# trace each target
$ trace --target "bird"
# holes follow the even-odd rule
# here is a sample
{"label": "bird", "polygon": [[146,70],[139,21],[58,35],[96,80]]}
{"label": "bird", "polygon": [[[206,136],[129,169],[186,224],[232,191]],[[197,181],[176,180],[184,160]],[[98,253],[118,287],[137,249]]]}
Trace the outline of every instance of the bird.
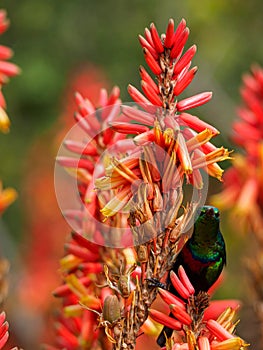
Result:
{"label": "bird", "polygon": [[[216,282],[221,273],[226,262],[226,251],[224,238],[220,230],[220,211],[215,207],[206,205],[197,209],[197,212],[192,235],[183,247],[171,269],[176,273],[177,273],[179,266],[182,265],[192,284],[195,290],[195,295],[202,291],[207,292],[212,285]],[[161,347],[165,346],[166,339],[171,337],[173,332],[171,328],[164,326],[157,339],[157,344]],[[166,289],[176,296],[178,294],[171,282],[168,274]]]}

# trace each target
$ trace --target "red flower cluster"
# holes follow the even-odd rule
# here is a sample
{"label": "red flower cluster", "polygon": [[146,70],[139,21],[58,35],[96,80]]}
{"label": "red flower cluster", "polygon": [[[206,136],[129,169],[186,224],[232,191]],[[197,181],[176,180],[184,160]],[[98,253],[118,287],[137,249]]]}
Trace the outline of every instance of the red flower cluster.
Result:
{"label": "red flower cluster", "polygon": [[[13,55],[12,50],[6,46],[0,45],[0,131],[5,133],[9,131],[10,122],[8,117],[5,111],[6,107],[6,103],[4,97],[2,93],[2,87],[9,81],[9,77],[12,77],[20,73],[20,69],[16,65],[6,60],[10,59]],[[6,31],[9,25],[9,21],[6,17],[6,10],[0,10],[0,35]]]}
{"label": "red flower cluster", "polygon": [[[89,239],[99,244],[102,244],[118,246],[123,244],[127,246],[128,242],[118,242],[119,238],[113,233],[112,242],[109,231],[106,236],[102,234],[102,223],[104,218],[100,211],[104,203],[111,200],[113,194],[109,191],[103,193],[103,202],[94,190],[93,176],[96,169],[96,176],[100,176],[105,175],[104,164],[108,162],[110,157],[115,154],[127,153],[131,149],[135,147],[131,139],[125,139],[124,135],[116,132],[109,126],[112,120],[118,118],[120,112],[119,87],[114,87],[111,94],[108,97],[105,89],[101,89],[99,102],[100,108],[96,109],[94,105],[86,98],[83,98],[78,92],[76,95],[76,101],[78,105],[78,112],[75,113],[76,125],[84,131],[86,136],[85,140],[81,141],[69,140],[64,141],[65,148],[69,151],[75,153],[76,157],[61,156],[57,157],[58,163],[67,169],[70,174],[76,177],[78,184],[79,195],[86,209],[80,211],[70,210],[65,211],[64,214],[69,222],[75,221],[74,227],[78,226],[78,231],[88,235]],[[125,226],[126,219],[120,214],[116,220],[114,219],[105,230],[110,231],[112,227],[119,227],[118,222],[122,222],[121,226]],[[118,202],[118,195],[112,199]]]}
{"label": "red flower cluster", "polygon": [[[72,238],[69,243],[65,243],[66,256],[62,258],[60,263],[62,275],[64,283],[55,289],[53,293],[55,297],[62,299],[63,309],[61,314],[57,319],[55,328],[56,332],[56,346],[45,345],[46,350],[63,349],[76,350],[80,348],[86,349],[95,348],[103,344],[107,343],[107,339],[111,342],[115,340],[110,336],[109,326],[114,321],[108,316],[106,307],[110,309],[110,315],[112,315],[112,305],[117,303],[109,304],[109,296],[113,297],[111,289],[118,288],[109,282],[106,266],[104,268],[106,279],[103,274],[103,263],[111,266],[115,266],[117,276],[120,272],[121,266],[119,264],[127,258],[128,251],[119,252],[115,250],[110,250],[92,243],[83,236],[77,233],[72,233]],[[120,313],[120,304],[116,311]],[[116,322],[120,320],[117,316]]]}
{"label": "red flower cluster", "polygon": [[[62,298],[63,302],[63,313],[58,317],[55,328],[56,332],[56,349],[79,349],[81,343],[84,348],[92,348],[98,341],[99,332],[95,331],[96,319],[95,315],[91,312],[83,309],[79,302],[88,307],[99,311],[101,304],[100,298],[95,297],[96,294],[99,295],[99,291],[95,293],[96,287],[94,283],[96,280],[95,275],[102,271],[102,266],[99,251],[100,247],[91,243],[82,236],[76,233],[72,233],[72,239],[65,247],[68,254],[61,261],[61,271],[63,275],[64,284],[58,287],[53,293],[55,297]],[[46,346],[47,349],[53,349],[53,347]]]}
{"label": "red flower cluster", "polygon": [[263,131],[262,127],[263,123],[263,103],[262,105],[263,97],[263,69],[259,66],[254,65],[251,69],[251,74],[245,74],[243,77],[243,85],[240,90],[241,96],[243,100],[244,105],[237,109],[237,113],[240,119],[233,123],[233,129],[234,133],[233,137],[232,137],[235,143],[243,148],[249,153],[250,151],[249,149],[251,144],[256,144],[261,142],[263,138]]}
{"label": "red flower cluster", "polygon": [[[129,84],[128,90],[134,100],[140,104],[145,105],[151,110],[155,110],[152,105],[167,108],[173,112],[181,112],[201,105],[209,101],[212,96],[211,92],[202,93],[177,102],[177,96],[183,92],[192,81],[197,70],[197,67],[190,69],[191,61],[195,54],[196,50],[195,44],[191,47],[182,55],[186,43],[189,35],[189,30],[186,26],[184,18],[175,30],[174,25],[174,21],[170,18],[165,36],[160,37],[154,24],[152,23],[149,30],[147,27],[145,30],[145,37],[140,35],[139,39],[143,49],[145,60],[151,70],[158,78],[158,85],[150,76],[143,67],[139,68],[142,80],[141,85],[146,98],[135,88]],[[187,121],[190,117],[184,115]],[[162,89],[159,89],[160,85],[162,85]]]}
{"label": "red flower cluster", "polygon": [[[83,205],[82,210],[68,210],[65,214],[68,220],[74,221],[78,229],[72,235],[72,240],[64,246],[67,254],[61,261],[64,284],[55,290],[55,295],[63,298],[63,314],[71,317],[70,321],[63,316],[59,320],[57,335],[58,348],[77,349],[82,344],[92,344],[93,349],[107,339],[114,344],[127,341],[125,326],[138,327],[130,332],[134,335],[140,329],[148,313],[142,301],[146,274],[162,277],[166,271],[161,263],[152,261],[152,267],[148,259],[152,251],[156,254],[157,245],[156,236],[161,232],[166,238],[158,249],[166,248],[168,238],[172,243],[179,239],[181,230],[187,219],[176,222],[179,208],[182,202],[182,182],[186,179],[188,183],[200,190],[203,186],[203,179],[200,170],[204,169],[207,173],[220,179],[223,171],[216,162],[229,158],[228,150],[214,146],[208,141],[219,133],[214,127],[187,113],[185,111],[203,104],[210,100],[212,93],[202,93],[180,101],[176,98],[192,81],[197,68],[189,68],[197,47],[192,47],[183,54],[184,47],[190,31],[183,19],[175,30],[173,20],[170,20],[165,34],[160,37],[154,25],[145,31],[145,38],[140,37],[146,62],[156,77],[155,81],[144,68],[140,69],[142,80],[142,89],[145,96],[134,87],[129,86],[128,91],[140,108],[120,105],[119,90],[115,87],[109,98],[102,89],[100,101],[101,109],[96,109],[90,101],[76,93],[78,112],[74,115],[78,126],[85,131],[86,138],[82,140],[66,140],[64,144],[67,150],[76,153],[76,157],[61,156],[56,160],[77,178],[78,189]],[[126,247],[132,244],[137,246],[129,263],[128,250],[117,250],[108,247]],[[181,311],[179,323],[181,328],[188,323],[186,314]],[[89,331],[97,324],[104,331],[95,333]],[[124,326],[125,320],[133,314],[135,317]],[[134,314],[141,304],[140,316]],[[90,241],[104,245],[99,247],[89,242]],[[98,320],[94,323],[94,314],[98,314]],[[136,264],[140,267],[140,271],[134,271]],[[193,336],[189,327],[189,337]],[[98,274],[103,268],[104,274]],[[89,324],[85,323],[88,318]]]}
{"label": "red flower cluster", "polygon": [[220,208],[232,208],[232,214],[240,230],[245,231],[251,229],[260,237],[263,233],[263,185],[262,180],[263,158],[263,132],[263,69],[258,66],[252,66],[252,74],[246,74],[243,78],[243,85],[241,89],[241,95],[245,104],[237,110],[240,119],[234,122],[233,127],[234,132],[233,139],[236,144],[244,149],[245,153],[236,155],[231,168],[227,170],[224,179],[224,190],[219,194],[213,197],[213,202]]}
{"label": "red flower cluster", "polygon": [[[212,301],[209,306],[209,301],[207,293],[201,292],[196,295],[194,288],[181,265],[178,271],[178,277],[172,270],[170,273],[171,281],[180,298],[165,290],[159,288],[159,294],[164,301],[169,305],[173,318],[159,311],[152,309],[149,310],[149,314],[152,319],[175,330],[174,343],[171,350],[187,350],[197,348],[201,350],[224,350],[243,349],[247,344],[240,338],[234,335],[235,326],[234,319],[238,306],[238,302],[234,300],[230,301],[226,300],[222,303]],[[226,309],[222,312],[222,308]]]}
{"label": "red flower cluster", "polygon": [[[167,193],[171,189],[180,188],[185,175],[188,183],[199,189],[203,188],[203,178],[199,170],[203,169],[210,175],[221,179],[223,171],[216,162],[229,158],[229,152],[222,147],[218,149],[208,141],[219,133],[217,129],[185,111],[199,106],[209,101],[212,95],[209,91],[179,101],[178,96],[191,82],[194,77],[197,68],[190,68],[192,59],[196,51],[196,47],[194,45],[183,54],[184,47],[188,38],[189,31],[183,19],[175,30],[172,18],[169,22],[165,35],[160,37],[155,26],[151,24],[150,29],[145,29],[145,37],[139,36],[146,62],[155,76],[155,81],[142,66],[140,69],[142,90],[144,94],[129,84],[128,91],[133,99],[144,111],[128,106],[122,106],[122,114],[117,121],[113,120],[110,125],[115,131],[126,135],[134,134],[133,141],[136,146],[129,156],[111,164],[106,170],[106,176],[95,181],[96,187],[101,190],[118,189],[114,198],[106,204],[101,212],[107,217],[113,216],[126,205],[141,182],[146,182],[150,188],[148,198],[157,190],[152,184],[162,179],[163,187],[162,191]],[[141,157],[145,159],[145,170],[141,165]],[[146,153],[142,156],[144,148]]]}

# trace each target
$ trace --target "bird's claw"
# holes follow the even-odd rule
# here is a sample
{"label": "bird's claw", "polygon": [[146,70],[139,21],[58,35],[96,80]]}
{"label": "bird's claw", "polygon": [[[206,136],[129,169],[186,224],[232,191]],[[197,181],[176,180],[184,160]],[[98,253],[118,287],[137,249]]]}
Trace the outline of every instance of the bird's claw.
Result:
{"label": "bird's claw", "polygon": [[151,288],[159,288],[166,289],[166,285],[164,283],[160,282],[160,280],[156,278],[147,278],[148,286]]}

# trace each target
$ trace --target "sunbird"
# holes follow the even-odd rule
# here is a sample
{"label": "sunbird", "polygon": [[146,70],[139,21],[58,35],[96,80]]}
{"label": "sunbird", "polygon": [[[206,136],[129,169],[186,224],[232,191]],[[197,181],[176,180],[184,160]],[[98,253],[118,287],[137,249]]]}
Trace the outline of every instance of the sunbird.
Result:
{"label": "sunbird", "polygon": [[[212,285],[216,282],[221,273],[226,262],[226,255],[225,242],[222,234],[220,230],[220,214],[218,209],[212,206],[205,206],[198,208],[192,235],[179,254],[171,270],[177,273],[179,266],[182,265],[190,280],[195,289],[195,296],[201,291],[207,292]],[[158,345],[161,347],[165,346],[166,339],[172,337],[173,330],[166,326],[164,326],[157,340]],[[178,295],[168,276],[167,283],[167,290],[168,290],[175,295]]]}

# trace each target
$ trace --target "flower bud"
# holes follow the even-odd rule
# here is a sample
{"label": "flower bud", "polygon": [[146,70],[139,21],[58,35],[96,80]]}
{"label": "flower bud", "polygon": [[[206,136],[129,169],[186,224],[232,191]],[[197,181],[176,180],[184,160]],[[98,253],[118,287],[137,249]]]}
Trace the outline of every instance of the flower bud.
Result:
{"label": "flower bud", "polygon": [[130,295],[131,290],[130,283],[130,276],[128,275],[121,275],[118,281],[118,288],[120,291],[123,298],[128,298]]}
{"label": "flower bud", "polygon": [[138,245],[137,253],[137,257],[139,262],[144,263],[148,261],[148,251],[146,246],[144,245],[140,245],[139,247]]}
{"label": "flower bud", "polygon": [[113,323],[119,319],[120,319],[121,315],[120,304],[118,299],[116,295],[109,295],[105,298],[103,308],[103,319],[108,322]]}

